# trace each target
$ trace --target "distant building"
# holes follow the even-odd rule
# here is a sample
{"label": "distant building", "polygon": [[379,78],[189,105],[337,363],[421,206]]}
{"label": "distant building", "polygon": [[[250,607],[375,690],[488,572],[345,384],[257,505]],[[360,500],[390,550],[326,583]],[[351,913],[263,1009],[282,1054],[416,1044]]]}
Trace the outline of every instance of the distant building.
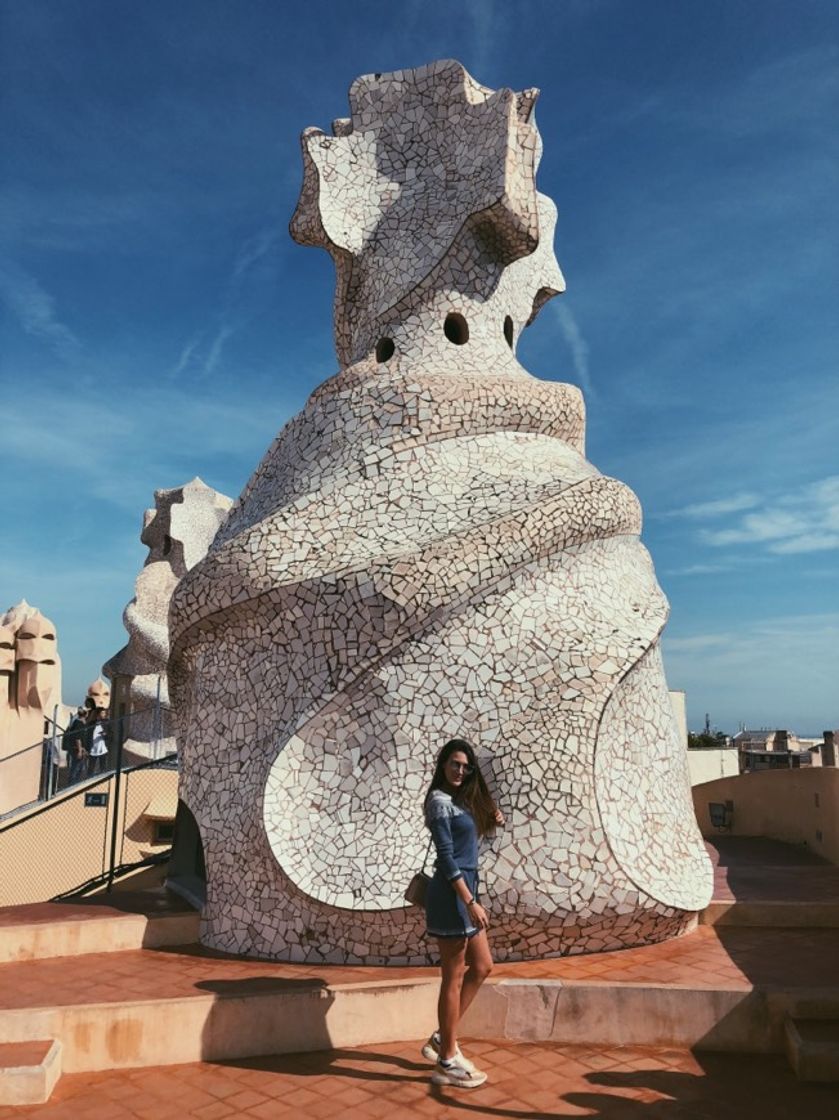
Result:
{"label": "distant building", "polygon": [[[733,742],[738,752],[741,772],[765,769],[794,769],[814,765],[812,741],[801,739],[794,733],[786,729],[744,729],[733,736]],[[819,755],[816,765],[821,765],[821,755]]]}
{"label": "distant building", "polygon": [[821,742],[817,741],[811,749],[813,765],[837,767],[837,753],[837,738],[839,738],[839,731],[825,730]]}

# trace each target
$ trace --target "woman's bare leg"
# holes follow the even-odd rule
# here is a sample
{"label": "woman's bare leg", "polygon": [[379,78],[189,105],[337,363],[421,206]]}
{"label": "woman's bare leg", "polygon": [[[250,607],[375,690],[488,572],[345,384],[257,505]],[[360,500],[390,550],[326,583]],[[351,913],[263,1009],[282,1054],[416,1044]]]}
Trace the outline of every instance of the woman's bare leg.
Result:
{"label": "woman's bare leg", "polygon": [[466,955],[468,942],[466,938],[438,939],[442,975],[438,1006],[438,1018],[441,1041],[439,1053],[441,1058],[448,1059],[455,1055],[457,1047],[457,1029],[461,1012],[462,987],[466,970]]}
{"label": "woman's bare leg", "polygon": [[491,973],[493,966],[493,962],[485,929],[481,931],[468,940],[465,953],[465,961],[467,966],[462,982],[460,993],[459,1018],[463,1016],[482,984]]}

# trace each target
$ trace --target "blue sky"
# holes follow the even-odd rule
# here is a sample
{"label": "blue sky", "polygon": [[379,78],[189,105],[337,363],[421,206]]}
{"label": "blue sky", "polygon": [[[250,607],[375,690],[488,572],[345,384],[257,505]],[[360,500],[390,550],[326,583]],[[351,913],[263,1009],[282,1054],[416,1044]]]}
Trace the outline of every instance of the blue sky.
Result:
{"label": "blue sky", "polygon": [[237,495],[275,433],[337,365],[331,338],[332,267],[327,255],[292,244],[286,229],[301,183],[299,131],[347,114],[346,87],[356,75],[456,57],[485,85],[542,89],[537,116],[545,147],[538,184],[559,206],[556,249],[569,291],[547,307],[519,345],[519,359],[536,376],[579,383],[588,398],[588,456],[604,472],[630,483],[645,506],[645,539],[673,609],[663,645],[670,686],[687,691],[690,724],[781,726],[812,734],[839,724],[839,355],[837,247],[839,243],[839,7],[830,0],[544,0],[279,3],[266,0],[1,0],[0,63],[3,68],[0,297],[4,546],[0,555],[0,609],[24,597],[57,622],[67,700],[74,700],[125,639],[120,617],[146,553],[138,529],[155,488],[179,485],[196,475],[230,496]]}

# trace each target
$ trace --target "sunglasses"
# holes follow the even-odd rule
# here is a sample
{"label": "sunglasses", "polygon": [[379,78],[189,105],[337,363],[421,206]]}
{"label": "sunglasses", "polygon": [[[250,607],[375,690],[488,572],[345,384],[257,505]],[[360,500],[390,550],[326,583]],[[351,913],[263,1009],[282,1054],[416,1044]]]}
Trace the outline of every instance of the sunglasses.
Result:
{"label": "sunglasses", "polygon": [[449,761],[447,764],[450,768],[461,772],[467,776],[474,772],[474,767],[467,763],[467,764]]}

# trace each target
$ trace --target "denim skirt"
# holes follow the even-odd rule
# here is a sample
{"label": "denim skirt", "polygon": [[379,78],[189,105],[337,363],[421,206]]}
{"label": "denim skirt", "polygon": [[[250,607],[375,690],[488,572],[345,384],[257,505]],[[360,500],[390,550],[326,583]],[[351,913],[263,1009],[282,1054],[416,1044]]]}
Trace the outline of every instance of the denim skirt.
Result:
{"label": "denim skirt", "polygon": [[[437,938],[470,938],[480,931],[472,922],[465,906],[450,883],[439,871],[435,871],[428,887],[426,899],[426,931],[428,935]],[[478,870],[461,868],[464,879],[474,898],[478,901]]]}

